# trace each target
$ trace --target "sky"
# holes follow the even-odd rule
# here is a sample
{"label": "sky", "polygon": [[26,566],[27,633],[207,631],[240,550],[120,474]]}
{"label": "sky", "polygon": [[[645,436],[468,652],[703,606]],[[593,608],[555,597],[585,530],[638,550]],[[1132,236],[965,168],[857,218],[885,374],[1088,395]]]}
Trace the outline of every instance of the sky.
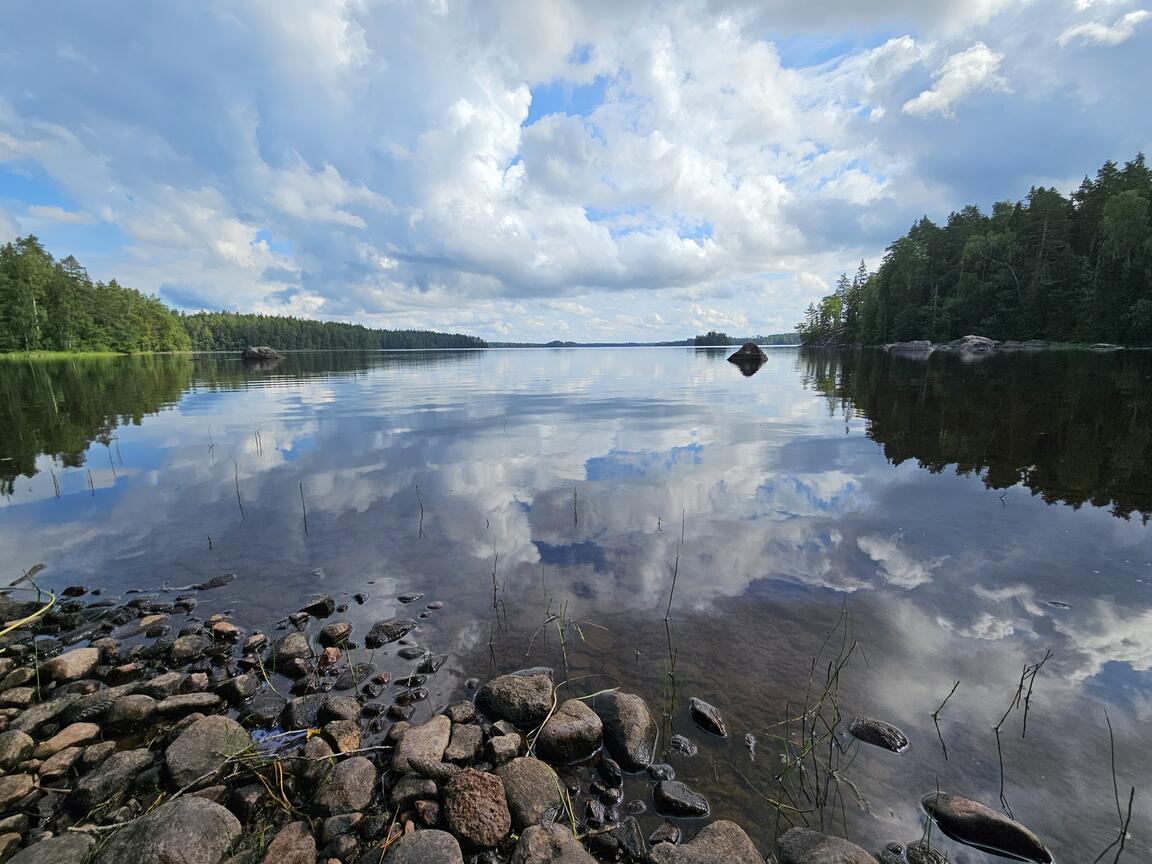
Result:
{"label": "sky", "polygon": [[653,3],[630,0],[250,0],[246,2],[65,0],[0,4],[0,241],[35,232],[59,258],[74,253],[96,278],[115,278],[183,310],[225,309],[470,333],[495,341],[681,339],[713,328],[739,336],[791,330],[806,306],[862,260],[875,269],[886,247],[923,214],[942,222],[954,208],[1023,197],[1034,184],[1070,191],[1107,159],[1123,161],[1152,146],[1152,2],[1145,0],[731,0]]}

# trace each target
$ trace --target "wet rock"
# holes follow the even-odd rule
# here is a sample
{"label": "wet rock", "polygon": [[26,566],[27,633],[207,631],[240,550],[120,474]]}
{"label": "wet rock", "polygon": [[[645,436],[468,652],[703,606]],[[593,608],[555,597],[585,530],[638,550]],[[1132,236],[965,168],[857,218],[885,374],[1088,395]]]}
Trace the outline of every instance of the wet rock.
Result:
{"label": "wet rock", "polygon": [[531,827],[522,833],[512,857],[511,864],[596,864],[596,860],[580,844],[570,830],[560,825],[553,823]]}
{"label": "wet rock", "polygon": [[236,574],[231,573],[216,576],[206,581],[190,586],[196,590],[210,590],[228,585],[236,579]]}
{"label": "wet rock", "polygon": [[109,726],[121,728],[132,728],[142,726],[151,720],[156,711],[157,702],[152,697],[142,694],[130,694],[121,697],[114,702],[105,716],[104,721]]}
{"label": "wet rock", "polygon": [[194,634],[178,637],[173,643],[170,651],[170,655],[173,665],[181,666],[191,662],[202,656],[212,645],[212,640],[208,637],[201,634]]}
{"label": "wet rock", "polygon": [[100,734],[100,728],[97,724],[85,723],[75,723],[66,727],[47,740],[42,742],[35,748],[34,757],[38,759],[46,759],[63,749],[94,741]]}
{"label": "wet rock", "polygon": [[97,769],[81,778],[75,785],[69,799],[77,812],[85,813],[99,805],[118,798],[134,780],[136,775],[153,763],[153,754],[145,748],[118,752],[106,759]]}
{"label": "wet rock", "polygon": [[401,603],[406,604],[418,601],[424,597],[424,593],[414,592],[410,592],[408,593],[402,594],[397,598]]}
{"label": "wet rock", "polygon": [[906,845],[906,857],[909,864],[950,864],[949,859],[940,851],[925,840],[917,840]]}
{"label": "wet rock", "polygon": [[335,602],[329,595],[317,595],[301,608],[299,611],[318,618],[330,616],[334,613],[336,606]]}
{"label": "wet rock", "polygon": [[34,740],[23,731],[15,730],[11,730],[0,733],[0,771],[8,771],[16,765],[29,757],[33,752],[35,745]]}
{"label": "wet rock", "polygon": [[369,679],[375,670],[374,664],[366,663],[360,663],[351,666],[341,672],[334,685],[334,689],[341,690],[348,690],[353,689]]}
{"label": "wet rock", "polygon": [[365,646],[369,649],[374,649],[396,641],[404,636],[416,627],[416,621],[406,618],[394,618],[376,622],[365,637]]}
{"label": "wet rock", "polygon": [[673,780],[663,780],[656,784],[654,792],[654,799],[657,811],[663,816],[692,817],[700,817],[707,816],[709,812],[709,805],[707,799],[699,793],[691,789],[682,782]]}
{"label": "wet rock", "polygon": [[323,820],[320,831],[320,842],[327,845],[339,837],[355,833],[364,820],[363,814],[356,812],[329,817]]}
{"label": "wet rock", "polygon": [[314,804],[321,812],[331,815],[366,809],[371,799],[376,779],[376,770],[371,761],[366,758],[358,756],[336,764],[317,789]]}
{"label": "wet rock", "polygon": [[397,773],[422,773],[428,765],[442,762],[445,751],[449,744],[451,732],[451,723],[445,715],[437,715],[425,723],[408,729],[397,747],[393,758],[392,767]]}
{"label": "wet rock", "polygon": [[449,781],[444,790],[444,814],[447,825],[453,834],[472,847],[492,848],[505,838],[511,829],[511,818],[502,781],[497,775],[483,773],[469,768],[463,770]]}
{"label": "wet rock", "polygon": [[453,725],[449,744],[443,755],[443,761],[461,764],[471,764],[476,758],[483,744],[483,733],[479,726],[472,724],[470,725]]}
{"label": "wet rock", "polygon": [[203,777],[205,783],[231,757],[247,750],[251,745],[251,740],[247,731],[231,718],[221,715],[212,715],[197,721],[184,731],[166,750],[165,758],[169,775],[177,788],[181,788]]}
{"label": "wet rock", "polygon": [[306,822],[299,821],[290,823],[279,830],[267,848],[263,860],[263,864],[315,864],[317,853],[316,841],[310,831]]}
{"label": "wet rock", "polygon": [[932,794],[923,799],[923,807],[946,835],[959,842],[992,852],[1011,855],[1040,864],[1052,864],[1052,856],[1039,838],[1023,825],[1001,813],[973,800],[954,795]]}
{"label": "wet rock", "polygon": [[33,778],[28,774],[16,774],[0,777],[0,812],[4,812],[36,789]]}
{"label": "wet rock", "polygon": [[541,760],[529,757],[518,757],[496,769],[496,773],[503,783],[508,807],[514,828],[519,831],[541,823],[547,815],[561,812],[563,806],[558,778],[554,771]]}
{"label": "wet rock", "polygon": [[195,712],[208,712],[217,710],[222,704],[220,697],[211,693],[186,693],[170,696],[158,703],[156,707],[156,713],[161,717],[170,718],[177,718]]}
{"label": "wet rock", "polygon": [[361,705],[355,698],[347,696],[327,696],[322,705],[319,713],[320,719],[332,720],[358,721],[361,714]]}
{"label": "wet rock", "polygon": [[675,770],[671,765],[664,763],[654,763],[648,766],[646,772],[651,779],[658,781],[675,779]]}
{"label": "wet rock", "polygon": [[323,694],[310,694],[310,695],[294,698],[287,704],[282,721],[287,728],[293,730],[301,730],[318,727],[319,723],[319,714],[328,698]]}
{"label": "wet rock", "polygon": [[352,622],[342,621],[337,621],[325,625],[321,630],[318,638],[321,645],[326,647],[343,645],[351,635],[354,629]]}
{"label": "wet rock", "polygon": [[891,751],[895,753],[902,753],[908,748],[909,742],[904,733],[896,727],[884,721],[867,717],[856,717],[849,726],[849,733],[859,740]]}
{"label": "wet rock", "polygon": [[701,730],[722,737],[727,737],[727,729],[722,716],[718,709],[703,700],[696,698],[691,698],[689,704],[689,712],[692,719]]}
{"label": "wet rock", "polygon": [[582,700],[571,699],[564,702],[545,723],[536,740],[536,750],[542,758],[549,761],[568,764],[588,758],[600,748],[603,734],[603,724],[598,715]]}
{"label": "wet rock", "polygon": [[287,674],[295,671],[294,661],[305,661],[313,657],[313,651],[306,635],[299,632],[294,632],[288,634],[275,642],[272,648],[272,657],[274,668]]}
{"label": "wet rock", "polygon": [[272,727],[283,712],[286,704],[281,697],[270,691],[261,691],[246,704],[240,714],[240,720],[244,725],[260,727]]}
{"label": "wet rock", "polygon": [[390,846],[384,860],[384,864],[463,864],[463,857],[459,843],[451,834],[438,830],[422,830],[402,837]]}
{"label": "wet rock", "polygon": [[100,661],[100,652],[98,648],[87,647],[70,651],[45,662],[40,667],[40,674],[49,680],[62,681],[72,681],[90,676]]}
{"label": "wet rock", "polygon": [[777,841],[780,864],[876,864],[876,859],[862,848],[848,841],[805,828],[796,827],[788,830]]}
{"label": "wet rock", "polygon": [[141,864],[218,864],[241,831],[240,823],[227,809],[203,798],[183,797],[162,805],[111,836],[95,857],[93,864],[123,864],[128,861]]}
{"label": "wet rock", "polygon": [[361,734],[359,725],[356,721],[340,720],[328,722],[323,728],[323,732],[326,738],[333,746],[336,753],[349,753],[359,749],[361,745]]}
{"label": "wet rock", "polygon": [[116,700],[136,690],[136,685],[127,684],[109,688],[78,697],[74,695],[63,697],[71,700],[58,715],[64,723],[87,722],[100,722]]}
{"label": "wet rock", "polygon": [[429,655],[417,668],[418,673],[425,675],[436,673],[448,659],[448,655],[444,654]]}
{"label": "wet rock", "polygon": [[599,694],[593,701],[592,708],[602,720],[604,728],[604,742],[610,754],[625,770],[633,772],[642,770],[653,761],[658,729],[643,699],[637,695],[620,692]]}
{"label": "wet rock", "polygon": [[532,729],[544,721],[553,707],[553,685],[551,675],[543,673],[529,674],[513,674],[493,678],[478,691],[476,698],[476,707],[491,720],[507,720],[523,729]]}
{"label": "wet rock", "polygon": [[417,646],[407,646],[402,648],[397,652],[399,657],[408,660],[413,660],[421,658],[424,655],[425,651]]}
{"label": "wet rock", "polygon": [[[670,842],[662,842],[653,847],[650,858],[652,864],[715,864],[720,861],[726,864],[762,864],[763,860],[745,831],[734,823],[726,820],[719,820],[706,826],[689,842],[683,845],[676,845]],[[843,864],[852,864],[849,860]]]}
{"label": "wet rock", "polygon": [[242,673],[229,679],[221,684],[218,689],[218,693],[229,702],[235,704],[241,703],[255,695],[262,687],[261,679],[257,675],[250,673]]}
{"label": "wet rock", "polygon": [[95,839],[89,835],[77,833],[70,833],[55,837],[50,837],[24,849],[8,860],[8,864],[84,864],[96,844]]}
{"label": "wet rock", "polygon": [[679,734],[671,736],[669,744],[671,750],[685,756],[690,757],[697,755],[698,751],[698,746],[688,738]]}
{"label": "wet rock", "polygon": [[681,837],[681,829],[672,823],[665,821],[652,832],[647,839],[651,847],[661,843],[679,844]]}

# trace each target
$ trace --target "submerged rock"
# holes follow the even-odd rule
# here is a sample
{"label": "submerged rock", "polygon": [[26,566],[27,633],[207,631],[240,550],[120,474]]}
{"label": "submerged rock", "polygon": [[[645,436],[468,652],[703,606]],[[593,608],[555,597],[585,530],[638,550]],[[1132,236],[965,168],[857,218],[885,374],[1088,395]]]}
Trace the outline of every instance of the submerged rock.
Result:
{"label": "submerged rock", "polygon": [[908,844],[894,843],[887,844],[881,852],[878,857],[881,864],[950,864],[949,859],[940,851],[922,839]]}
{"label": "submerged rock", "polygon": [[654,844],[650,857],[652,864],[718,864],[760,864],[763,860],[748,835],[734,822],[719,820],[702,829],[692,841],[683,845],[676,845],[672,839]]}
{"label": "submerged rock", "polygon": [[129,861],[140,864],[218,864],[231,844],[241,833],[240,823],[226,808],[205,799],[196,797],[183,797],[162,805],[111,836],[96,855],[93,864],[122,864]]}
{"label": "submerged rock", "polygon": [[696,698],[691,698],[689,704],[689,713],[696,725],[702,730],[721,737],[727,737],[727,729],[722,716],[718,709],[703,700]]}
{"label": "submerged rock", "polygon": [[1040,839],[1031,831],[1011,818],[980,803],[960,796],[934,793],[923,798],[923,807],[946,835],[959,842],[995,853],[1006,854],[1039,864],[1051,864],[1053,858]]}
{"label": "submerged rock", "polygon": [[862,848],[848,841],[805,828],[793,827],[786,832],[777,840],[780,864],[876,864],[876,859]]}
{"label": "submerged rock", "polygon": [[703,817],[709,814],[709,805],[707,799],[701,794],[691,789],[682,782],[673,780],[661,780],[655,787],[654,796],[657,812],[666,816],[689,817]]}
{"label": "submerged rock", "polygon": [[603,722],[605,744],[610,754],[626,771],[635,772],[643,770],[653,761],[658,732],[657,726],[643,699],[638,695],[620,692],[601,693],[594,699],[592,707]]}
{"label": "submerged rock", "polygon": [[909,742],[905,734],[899,729],[893,725],[877,719],[865,717],[858,717],[853,720],[849,728],[849,733],[859,740],[891,751],[895,753],[902,753],[908,748]]}

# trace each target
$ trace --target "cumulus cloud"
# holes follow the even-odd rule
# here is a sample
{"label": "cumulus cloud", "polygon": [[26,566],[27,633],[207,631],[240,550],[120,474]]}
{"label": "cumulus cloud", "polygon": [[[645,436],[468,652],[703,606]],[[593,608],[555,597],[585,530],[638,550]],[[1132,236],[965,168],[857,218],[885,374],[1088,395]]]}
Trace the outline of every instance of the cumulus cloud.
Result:
{"label": "cumulus cloud", "polygon": [[1087,22],[1069,27],[1060,34],[1057,40],[1062,47],[1073,43],[1084,45],[1114,46],[1125,42],[1132,37],[1138,27],[1150,18],[1152,14],[1146,10],[1136,10],[1120,17],[1110,24],[1100,21]]}
{"label": "cumulus cloud", "polygon": [[89,213],[82,211],[75,211],[52,205],[30,205],[27,210],[28,218],[74,224],[93,224],[98,220]]}
{"label": "cumulus cloud", "polygon": [[903,110],[906,114],[919,115],[939,114],[947,118],[955,118],[954,105],[974,93],[986,90],[1008,90],[1007,80],[998,72],[1005,55],[994,51],[982,42],[977,42],[969,48],[951,56],[933,73],[935,83],[932,88],[921,92],[918,96],[904,103]]}

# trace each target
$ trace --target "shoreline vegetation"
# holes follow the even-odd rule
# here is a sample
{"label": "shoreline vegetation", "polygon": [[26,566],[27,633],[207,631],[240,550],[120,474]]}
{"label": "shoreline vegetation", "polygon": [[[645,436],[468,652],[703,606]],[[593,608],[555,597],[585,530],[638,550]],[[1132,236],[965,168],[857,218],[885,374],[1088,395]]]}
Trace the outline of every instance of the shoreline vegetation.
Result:
{"label": "shoreline vegetation", "polygon": [[810,306],[796,328],[803,344],[815,346],[881,345],[925,341],[941,346],[975,333],[999,342],[1041,340],[1052,343],[1152,345],[1152,172],[1141,153],[1121,167],[1109,160],[1068,198],[1053,188],[1033,187],[1024,201],[996,203],[988,215],[971,205],[950,214],[942,227],[923,217],[903,236],[889,246],[878,270],[870,272],[862,261],[853,278],[841,274],[836,290]]}

